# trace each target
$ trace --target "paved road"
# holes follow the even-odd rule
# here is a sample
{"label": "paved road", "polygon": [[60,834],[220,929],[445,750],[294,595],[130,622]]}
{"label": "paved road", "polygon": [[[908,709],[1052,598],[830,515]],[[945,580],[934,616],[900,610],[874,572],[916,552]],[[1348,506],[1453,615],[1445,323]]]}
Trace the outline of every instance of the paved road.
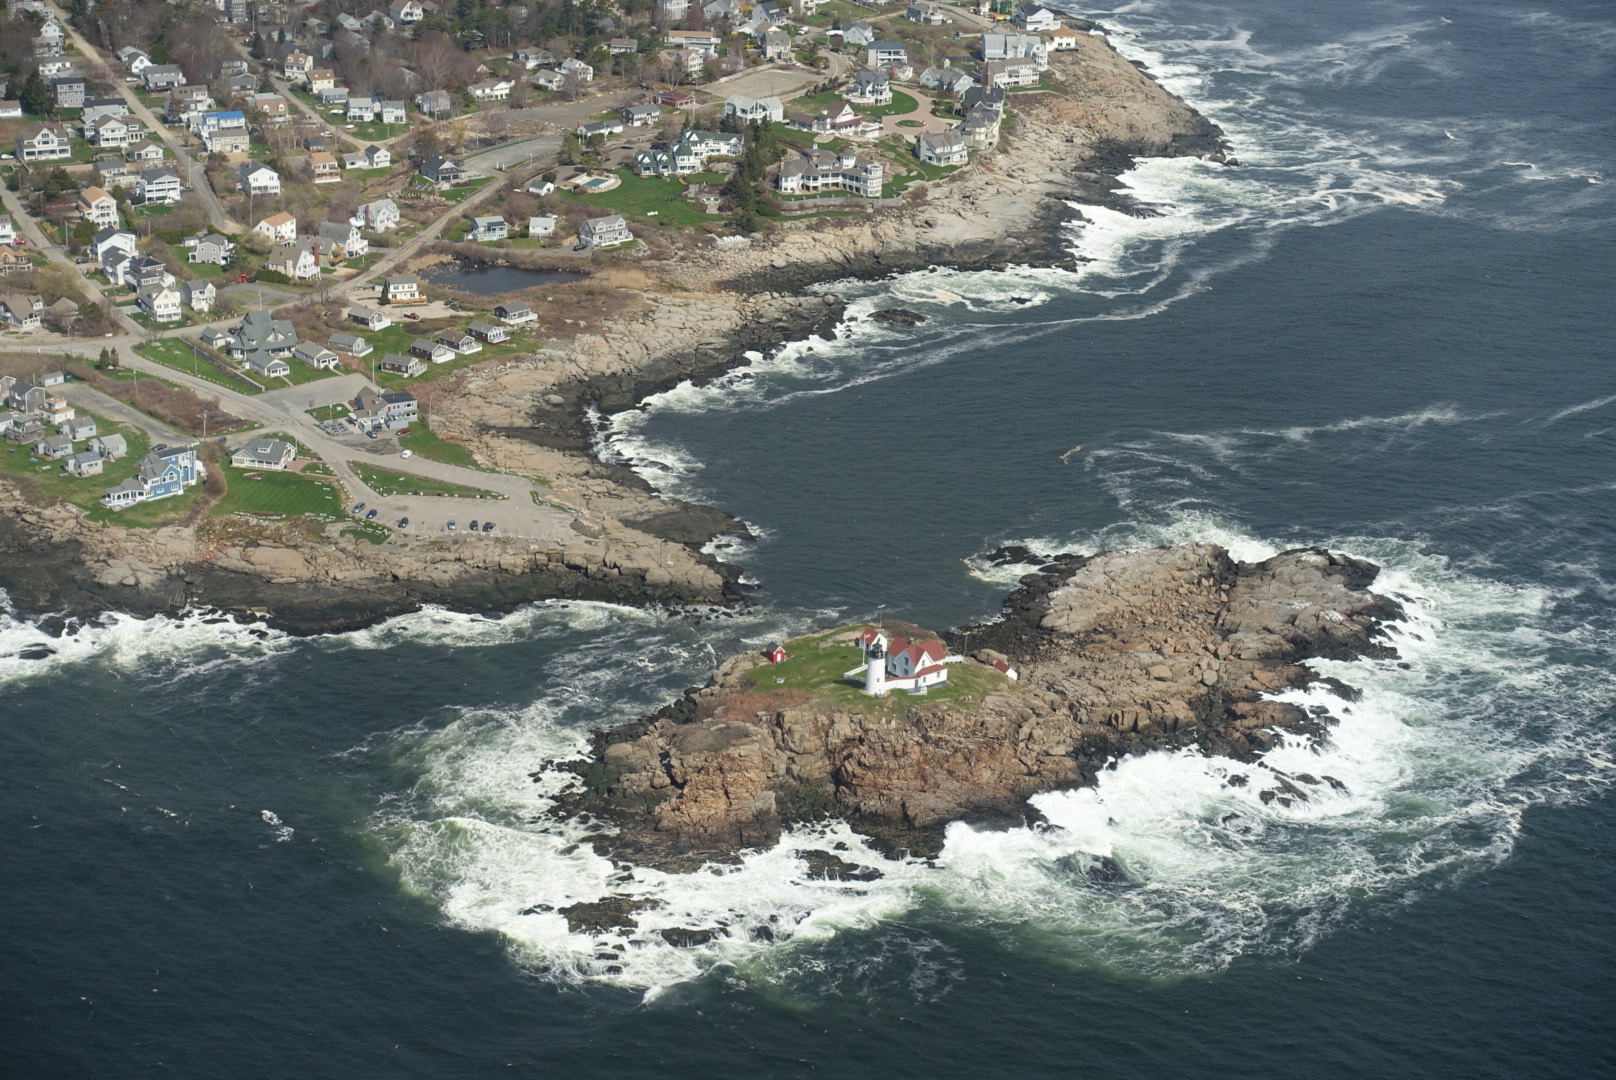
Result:
{"label": "paved road", "polygon": [[76,381],[61,384],[57,391],[72,404],[105,417],[136,426],[145,431],[152,441],[174,445],[192,442],[190,437],[177,432],[143,413],[85,383]]}
{"label": "paved road", "polygon": [[511,166],[541,159],[560,151],[562,136],[558,134],[547,134],[517,141],[472,154],[465,159],[466,166],[489,176]]}

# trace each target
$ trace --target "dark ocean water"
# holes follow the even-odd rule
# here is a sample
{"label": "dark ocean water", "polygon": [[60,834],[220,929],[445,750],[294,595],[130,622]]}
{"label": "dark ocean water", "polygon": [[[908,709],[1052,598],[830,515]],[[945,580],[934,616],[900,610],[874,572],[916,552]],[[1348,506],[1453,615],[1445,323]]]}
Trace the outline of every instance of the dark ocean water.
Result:
{"label": "dark ocean water", "polygon": [[[845,289],[858,315],[895,301],[931,317],[917,330],[855,322],[842,342],[794,347],[706,390],[677,389],[611,426],[607,444],[671,492],[710,500],[752,523],[760,541],[730,552],[757,585],[751,609],[698,622],[592,604],[541,606],[498,620],[426,612],[356,635],[300,641],[198,620],[86,627],[45,663],[0,657],[0,1075],[21,1077],[618,1076],[1592,1077],[1616,1073],[1616,760],[1612,760],[1616,281],[1613,259],[1616,22],[1607,5],[1260,4],[1230,8],[1161,2],[1100,16],[1126,49],[1229,130],[1244,168],[1148,162],[1128,180],[1163,215],[1139,222],[1098,211],[1075,239],[1087,273],[928,274]],[[1167,754],[1125,762],[1094,791],[1042,798],[1051,829],[951,836],[940,869],[892,863],[872,887],[803,881],[790,841],[726,873],[626,879],[573,843],[528,773],[569,752],[589,726],[632,717],[705,675],[715,657],[773,636],[883,612],[940,627],[990,615],[1017,574],[982,558],[1005,541],[1073,551],[1180,539],[1218,539],[1244,557],[1317,542],[1376,559],[1414,616],[1397,634],[1404,662],[1327,665],[1366,693],[1320,754],[1289,746],[1274,760],[1343,778],[1349,791],[1282,811],[1221,786],[1220,763]],[[663,900],[636,934],[570,937],[550,908],[617,892]],[[1061,869],[1068,853],[1112,854],[1129,880],[1102,888]],[[731,927],[711,948],[675,950],[654,934],[662,926]],[[39,637],[9,623],[0,653]]]}

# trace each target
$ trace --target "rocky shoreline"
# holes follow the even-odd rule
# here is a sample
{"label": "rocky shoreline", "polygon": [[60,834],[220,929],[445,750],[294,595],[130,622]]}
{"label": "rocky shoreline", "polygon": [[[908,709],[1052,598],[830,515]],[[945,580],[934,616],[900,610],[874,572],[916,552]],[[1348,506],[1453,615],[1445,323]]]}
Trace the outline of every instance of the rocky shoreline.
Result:
{"label": "rocky shoreline", "polygon": [[[1380,627],[1403,616],[1395,600],[1370,592],[1377,566],[1322,549],[1296,549],[1256,564],[1237,563],[1217,544],[1188,544],[1170,548],[1055,556],[1009,595],[1002,620],[952,631],[943,640],[957,654],[947,695],[872,699],[832,678],[807,691],[768,678],[775,670],[760,653],[733,657],[721,664],[709,683],[645,719],[596,733],[589,759],[555,765],[578,776],[556,812],[602,823],[595,849],[619,862],[685,872],[775,843],[789,826],[833,816],[845,819],[890,856],[937,854],[947,825],[960,821],[989,828],[1026,824],[1038,819],[1027,798],[1040,792],[1092,786],[1101,771],[1126,755],[1188,746],[1251,766],[1227,778],[1230,786],[1254,785],[1263,801],[1289,805],[1337,779],[1276,771],[1261,760],[1283,735],[1324,741],[1337,718],[1325,707],[1302,708],[1273,700],[1274,693],[1322,682],[1349,709],[1357,691],[1308,669],[1308,659],[1396,658]],[[801,654],[829,650],[832,670],[856,655],[855,627],[787,645]],[[931,636],[919,628],[893,622],[885,631],[917,642]]]}

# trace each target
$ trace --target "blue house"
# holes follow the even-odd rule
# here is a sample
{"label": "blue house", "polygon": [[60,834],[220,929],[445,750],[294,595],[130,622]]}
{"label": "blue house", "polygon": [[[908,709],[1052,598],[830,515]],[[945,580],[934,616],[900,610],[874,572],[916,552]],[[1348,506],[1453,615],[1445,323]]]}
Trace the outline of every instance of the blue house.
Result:
{"label": "blue house", "polygon": [[164,447],[150,452],[141,461],[139,470],[134,476],[107,490],[100,501],[112,509],[122,509],[140,502],[178,495],[201,479],[203,471],[195,450],[190,447]]}

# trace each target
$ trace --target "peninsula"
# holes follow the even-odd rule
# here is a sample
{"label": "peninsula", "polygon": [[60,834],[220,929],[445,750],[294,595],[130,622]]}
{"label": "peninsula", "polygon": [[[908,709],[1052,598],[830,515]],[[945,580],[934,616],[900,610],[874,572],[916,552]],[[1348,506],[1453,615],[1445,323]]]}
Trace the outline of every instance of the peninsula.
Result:
{"label": "peninsula", "polygon": [[[139,154],[209,164],[206,180],[130,173],[113,160],[12,169],[23,202],[7,193],[18,239],[41,265],[12,283],[45,291],[0,303],[31,351],[0,353],[9,406],[0,483],[0,583],[16,613],[80,616],[224,607],[301,633],[357,626],[429,603],[484,611],[551,596],[713,605],[737,601],[736,572],[702,551],[715,535],[745,528],[722,513],[660,496],[630,471],[597,458],[593,422],[684,380],[702,381],[790,340],[838,334],[844,305],[812,285],[933,267],[1067,266],[1082,203],[1139,213],[1115,178],[1139,155],[1189,155],[1225,161],[1220,132],[1112,47],[1101,27],[1027,3],[1010,16],[952,5],[893,10],[853,24],[810,10],[738,30],[726,13],[717,33],[676,30],[568,58],[549,49],[474,50],[432,29],[411,40],[378,23],[288,25],[274,39],[221,37],[218,50],[164,66],[41,3],[45,21],[85,56],[132,73],[124,82],[88,75],[100,109],[85,130],[145,125]],[[355,86],[328,88],[313,55],[346,55],[350,36],[406,64],[481,62],[493,75],[403,102],[356,94],[374,68],[337,64]],[[538,283],[495,295],[470,293],[442,268],[481,265],[537,275]],[[46,222],[51,195],[77,185],[90,240],[69,239]],[[146,235],[160,193],[172,218],[197,217],[197,235]],[[91,273],[107,277],[107,306],[50,299],[85,295]],[[700,86],[668,65],[711,58]],[[43,156],[57,124],[18,137]],[[244,111],[204,111],[212,96],[239,97]],[[86,182],[97,169],[114,194]]]}

